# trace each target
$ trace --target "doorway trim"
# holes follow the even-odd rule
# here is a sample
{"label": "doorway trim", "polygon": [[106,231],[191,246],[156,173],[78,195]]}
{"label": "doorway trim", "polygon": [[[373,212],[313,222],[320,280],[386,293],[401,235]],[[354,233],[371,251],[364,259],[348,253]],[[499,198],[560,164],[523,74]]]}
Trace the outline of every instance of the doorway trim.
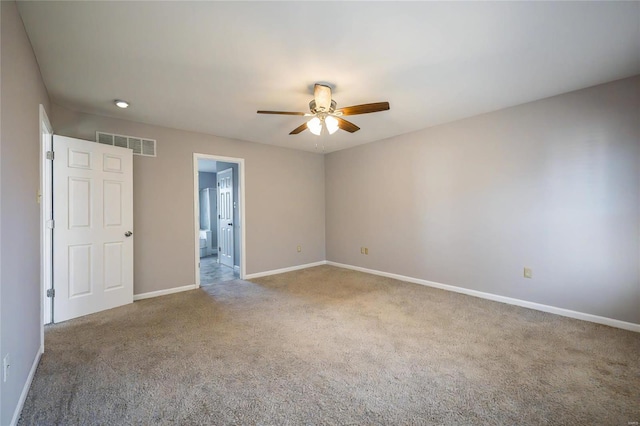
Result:
{"label": "doorway trim", "polygon": [[200,263],[199,233],[200,229],[199,214],[199,202],[198,161],[199,159],[234,163],[238,165],[238,182],[234,184],[238,186],[238,194],[239,214],[240,222],[239,226],[240,232],[240,257],[239,261],[240,271],[240,279],[244,279],[246,275],[246,241],[245,198],[245,173],[244,158],[227,157],[209,154],[197,153],[193,153],[193,181],[194,189],[193,193],[194,219],[194,260],[195,282],[196,288],[201,287],[199,261]]}
{"label": "doorway trim", "polygon": [[48,324],[52,322],[52,299],[47,297],[47,289],[52,288],[52,263],[53,259],[52,244],[53,231],[51,227],[52,211],[52,162],[47,159],[47,152],[52,150],[52,146],[53,130],[44,107],[41,103],[39,106],[40,152],[40,186],[38,196],[38,201],[40,204],[40,245],[41,263],[40,267],[41,289],[42,300],[40,320],[41,330],[41,348],[44,348],[44,324]]}

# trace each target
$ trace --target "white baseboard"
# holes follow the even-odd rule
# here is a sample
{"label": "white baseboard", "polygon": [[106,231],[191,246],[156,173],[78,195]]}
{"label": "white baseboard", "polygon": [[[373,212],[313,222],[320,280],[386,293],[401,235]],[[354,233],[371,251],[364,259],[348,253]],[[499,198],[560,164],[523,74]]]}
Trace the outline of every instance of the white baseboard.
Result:
{"label": "white baseboard", "polygon": [[[327,264],[330,265],[394,279],[467,295],[550,313],[576,319],[600,324],[640,333],[640,324],[637,324],[595,315],[523,300],[440,283],[412,277],[329,261],[321,261],[307,264],[249,274],[244,277],[246,280],[294,271]],[[196,284],[175,288],[134,295],[134,301],[150,298],[196,289]]]}
{"label": "white baseboard", "polygon": [[13,426],[17,425],[19,419],[25,402],[33,379],[39,363],[41,357],[44,352],[44,347],[40,346],[33,363],[24,386],[17,405],[12,419],[10,425]]}
{"label": "white baseboard", "polygon": [[197,289],[197,284],[191,284],[193,285],[188,285],[180,287],[177,287],[169,289],[161,290],[139,294],[134,295],[133,298],[134,301],[157,297],[171,294],[191,290]]}
{"label": "white baseboard", "polygon": [[247,280],[267,276],[289,272],[308,268],[327,264],[327,261],[320,261],[317,262],[301,265],[273,270],[260,272],[251,274],[247,274],[244,279]]}
{"label": "white baseboard", "polygon": [[570,310],[523,300],[498,295],[425,280],[381,271],[374,270],[356,266],[327,261],[326,264],[334,266],[372,274],[440,289],[499,302],[518,306],[590,322],[596,323],[640,333],[640,324],[632,323],[614,319]]}

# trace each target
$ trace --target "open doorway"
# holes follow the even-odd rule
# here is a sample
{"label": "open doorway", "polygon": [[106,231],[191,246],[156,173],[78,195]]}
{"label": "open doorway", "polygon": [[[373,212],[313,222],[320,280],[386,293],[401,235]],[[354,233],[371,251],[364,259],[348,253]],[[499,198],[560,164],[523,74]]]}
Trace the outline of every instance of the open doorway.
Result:
{"label": "open doorway", "polygon": [[244,277],[244,217],[243,186],[244,178],[243,159],[224,157],[202,154],[194,154],[194,201],[196,256],[196,285],[203,286],[238,279]]}

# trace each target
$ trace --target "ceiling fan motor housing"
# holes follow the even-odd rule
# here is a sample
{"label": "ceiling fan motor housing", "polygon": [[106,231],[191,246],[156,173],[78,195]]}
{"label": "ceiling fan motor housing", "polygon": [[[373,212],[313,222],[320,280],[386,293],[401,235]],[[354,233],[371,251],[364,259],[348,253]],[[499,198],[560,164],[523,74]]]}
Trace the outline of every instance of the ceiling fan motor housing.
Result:
{"label": "ceiling fan motor housing", "polygon": [[314,98],[309,104],[310,111],[314,114],[325,112],[323,113],[332,113],[335,111],[336,107],[336,102],[332,99],[331,102],[329,109],[327,110],[320,106],[317,106]]}

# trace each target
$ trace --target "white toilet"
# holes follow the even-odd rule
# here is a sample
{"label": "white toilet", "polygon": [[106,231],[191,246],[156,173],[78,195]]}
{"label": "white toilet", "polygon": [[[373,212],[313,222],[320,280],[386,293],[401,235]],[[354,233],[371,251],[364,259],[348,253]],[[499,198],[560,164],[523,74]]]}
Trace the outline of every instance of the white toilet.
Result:
{"label": "white toilet", "polygon": [[213,254],[211,247],[211,240],[212,238],[210,230],[200,230],[199,243],[200,241],[200,257],[204,257]]}
{"label": "white toilet", "polygon": [[199,239],[200,257],[204,257],[207,256],[207,242],[206,238],[204,238],[200,237]]}

